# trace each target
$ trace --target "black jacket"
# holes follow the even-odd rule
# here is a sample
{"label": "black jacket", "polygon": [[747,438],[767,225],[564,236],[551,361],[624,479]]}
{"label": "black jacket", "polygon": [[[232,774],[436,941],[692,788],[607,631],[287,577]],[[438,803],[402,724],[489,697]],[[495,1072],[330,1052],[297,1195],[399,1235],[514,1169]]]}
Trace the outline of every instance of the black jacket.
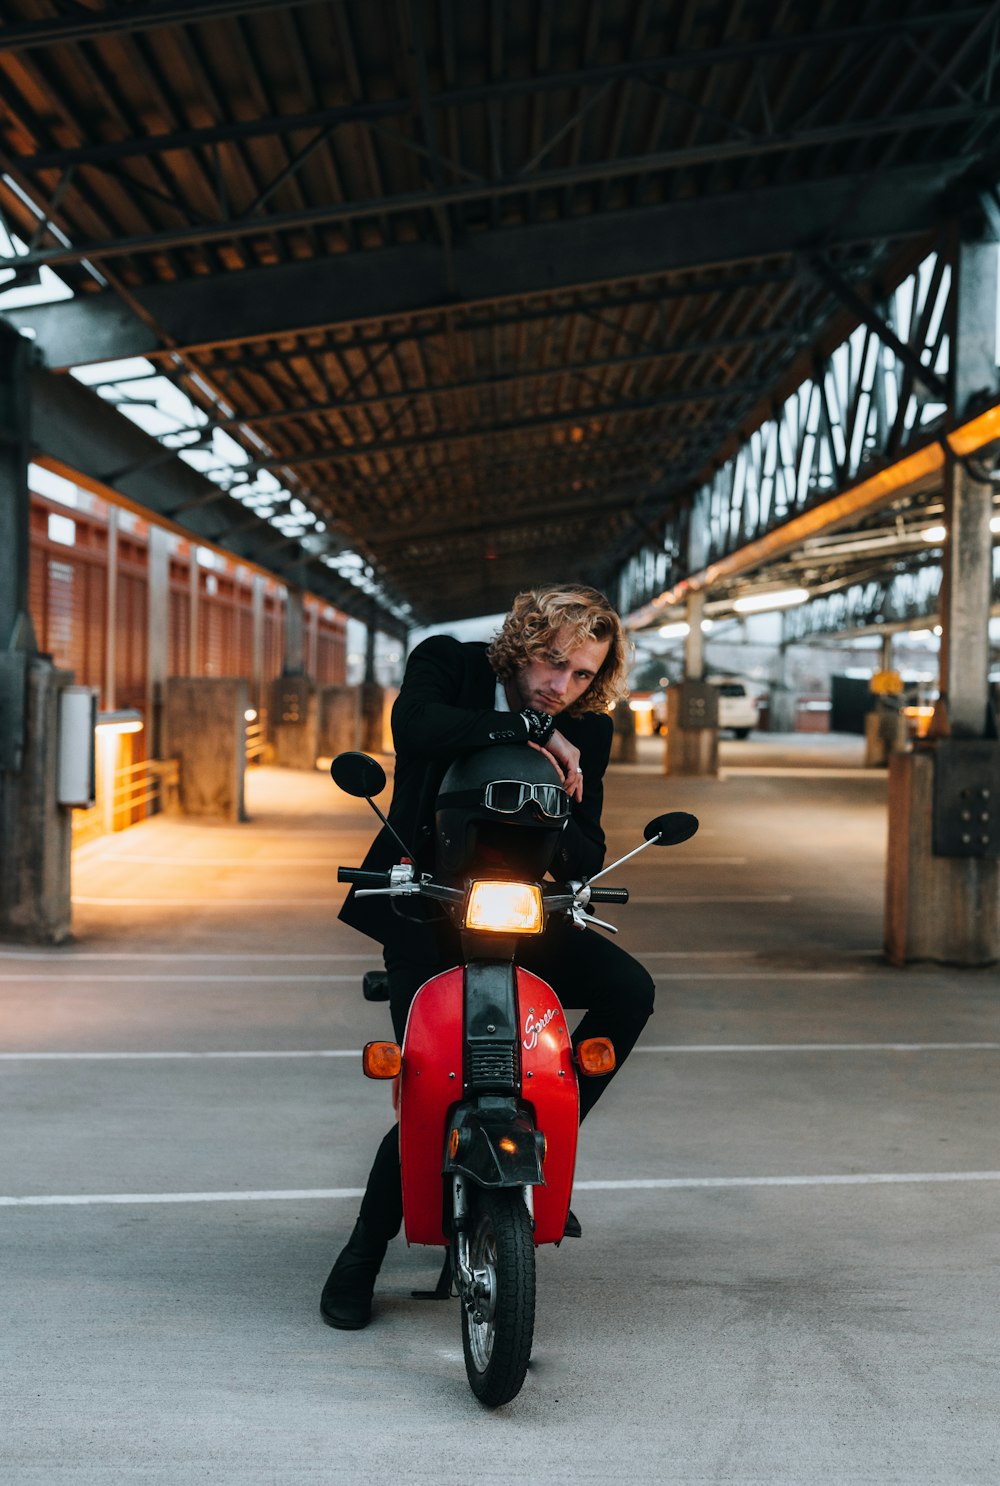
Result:
{"label": "black jacket", "polygon": [[[388,818],[401,838],[415,852],[418,870],[432,870],[434,806],[439,786],[452,760],[463,753],[499,744],[527,743],[527,726],[517,714],[494,711],[496,679],[482,643],[462,643],[449,636],[435,636],[419,644],[408,660],[402,686],[392,712],[392,730],[396,756],[394,788]],[[609,759],[614,726],[609,715],[590,713],[578,718],[559,716],[557,729],[580,750],[584,785],[583,801],[574,804],[551,871],[559,879],[590,877],[604,864],[605,841],[600,819],[603,801],[603,778]],[[342,921],[385,944],[397,942],[406,928],[386,898],[357,899],[352,887],[339,916]],[[384,827],[373,843],[362,865],[369,870],[384,870],[399,861],[402,850]]]}

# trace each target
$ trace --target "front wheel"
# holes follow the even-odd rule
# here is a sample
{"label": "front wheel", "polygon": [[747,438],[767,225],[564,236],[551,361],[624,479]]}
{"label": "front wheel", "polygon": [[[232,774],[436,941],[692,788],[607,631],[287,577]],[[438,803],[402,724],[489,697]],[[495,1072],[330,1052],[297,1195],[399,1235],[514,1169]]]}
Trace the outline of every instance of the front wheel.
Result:
{"label": "front wheel", "polygon": [[481,1189],[473,1216],[469,1247],[469,1263],[475,1277],[477,1297],[472,1312],[464,1304],[462,1312],[463,1343],[467,1375],[473,1392],[485,1406],[493,1408],[509,1402],[521,1389],[529,1362],[533,1335],[535,1300],[535,1253],[529,1216],[520,1188]]}

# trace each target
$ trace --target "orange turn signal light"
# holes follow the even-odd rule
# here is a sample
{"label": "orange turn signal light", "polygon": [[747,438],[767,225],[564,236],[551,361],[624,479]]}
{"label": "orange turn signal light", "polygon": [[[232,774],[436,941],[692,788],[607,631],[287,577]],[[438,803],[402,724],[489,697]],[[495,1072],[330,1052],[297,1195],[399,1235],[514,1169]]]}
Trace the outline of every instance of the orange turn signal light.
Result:
{"label": "orange turn signal light", "polygon": [[374,1041],[365,1045],[362,1056],[364,1073],[367,1077],[375,1079],[389,1079],[397,1077],[401,1070],[401,1047],[394,1042]]}
{"label": "orange turn signal light", "polygon": [[582,1040],[576,1050],[576,1061],[581,1072],[588,1076],[608,1075],[616,1068],[616,1058],[613,1046],[609,1038],[595,1037]]}

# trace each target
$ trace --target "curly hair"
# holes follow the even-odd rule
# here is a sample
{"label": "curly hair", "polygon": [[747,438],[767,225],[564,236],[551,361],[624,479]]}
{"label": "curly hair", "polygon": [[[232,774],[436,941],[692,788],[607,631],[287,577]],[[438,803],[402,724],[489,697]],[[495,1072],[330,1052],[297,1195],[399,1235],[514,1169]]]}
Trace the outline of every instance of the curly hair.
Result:
{"label": "curly hair", "polygon": [[587,690],[567,711],[572,716],[609,710],[627,694],[627,677],[633,650],[619,616],[605,596],[595,589],[581,585],[561,585],[522,592],[516,596],[502,626],[487,650],[491,665],[501,680],[506,681],[544,653],[565,656],[586,642],[610,640],[607,656]]}

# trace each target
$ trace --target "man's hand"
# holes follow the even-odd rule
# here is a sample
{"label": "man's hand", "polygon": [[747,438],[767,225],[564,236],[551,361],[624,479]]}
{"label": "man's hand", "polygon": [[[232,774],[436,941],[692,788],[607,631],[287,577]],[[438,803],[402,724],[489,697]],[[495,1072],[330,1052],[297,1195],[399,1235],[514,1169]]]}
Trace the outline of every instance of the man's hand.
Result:
{"label": "man's hand", "polygon": [[556,729],[550,736],[545,745],[530,744],[548,757],[556,766],[562,776],[563,786],[571,799],[578,802],[582,800],[583,790],[583,777],[580,768],[580,751],[561,734]]}

